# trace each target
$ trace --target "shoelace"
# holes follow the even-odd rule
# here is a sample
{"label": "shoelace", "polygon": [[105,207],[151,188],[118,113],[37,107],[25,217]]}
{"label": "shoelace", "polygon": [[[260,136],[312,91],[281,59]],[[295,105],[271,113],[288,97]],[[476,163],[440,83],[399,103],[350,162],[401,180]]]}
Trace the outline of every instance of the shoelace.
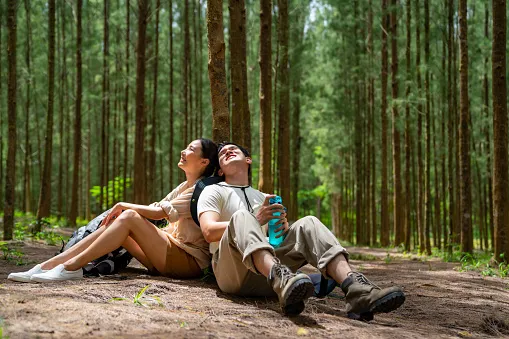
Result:
{"label": "shoelace", "polygon": [[275,274],[280,277],[280,287],[283,287],[290,278],[294,275],[288,267],[280,264],[281,263],[275,263]]}
{"label": "shoelace", "polygon": [[352,276],[353,275],[355,279],[356,280],[361,284],[372,286],[376,287],[376,288],[380,289],[379,287],[370,281],[362,274],[357,272],[353,272]]}

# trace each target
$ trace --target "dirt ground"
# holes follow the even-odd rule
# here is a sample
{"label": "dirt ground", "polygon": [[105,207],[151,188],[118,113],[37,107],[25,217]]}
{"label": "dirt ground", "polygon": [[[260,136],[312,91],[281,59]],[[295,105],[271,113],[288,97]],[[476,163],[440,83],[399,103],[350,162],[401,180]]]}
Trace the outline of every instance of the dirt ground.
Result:
{"label": "dirt ground", "polygon": [[[310,298],[304,313],[292,319],[281,315],[276,299],[234,297],[223,293],[213,284],[195,280],[183,281],[151,276],[134,260],[121,275],[52,284],[15,283],[5,280],[9,272],[25,270],[53,255],[59,248],[33,242],[15,242],[28,262],[26,266],[16,266],[14,262],[0,259],[0,333],[11,338],[49,337],[54,338],[89,337],[204,338],[250,338],[267,337],[288,338],[297,336],[319,338],[345,337],[350,338],[407,338],[494,337],[509,336],[509,329],[497,323],[498,319],[509,323],[509,279],[485,277],[473,272],[462,273],[455,270],[456,264],[405,258],[395,252],[390,252],[390,260],[384,260],[388,253],[382,249],[349,248],[356,258],[369,258],[369,261],[351,260],[354,268],[366,274],[369,279],[382,287],[395,284],[404,287],[407,297],[405,304],[393,313],[374,316],[375,320],[368,323],[347,319],[344,310],[345,304],[339,287],[326,299]],[[146,285],[150,286],[146,292],[146,296],[159,296],[163,306],[153,303],[145,307],[133,304],[132,297]],[[111,300],[115,297],[124,297],[130,300]]]}

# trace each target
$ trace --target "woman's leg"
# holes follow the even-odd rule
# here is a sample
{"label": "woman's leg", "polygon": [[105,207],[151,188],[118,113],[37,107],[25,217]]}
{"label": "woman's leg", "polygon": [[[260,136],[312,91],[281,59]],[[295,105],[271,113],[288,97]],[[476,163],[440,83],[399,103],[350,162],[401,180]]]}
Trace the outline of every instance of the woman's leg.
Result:
{"label": "woman's leg", "polygon": [[61,264],[72,258],[82,252],[92,244],[104,231],[106,227],[101,227],[83,239],[64,252],[61,253],[56,256],[49,259],[41,264],[41,268],[44,270],[48,270],[53,268],[60,264]]}
{"label": "woman's leg", "polygon": [[130,243],[125,243],[129,236],[136,242],[141,250],[146,255],[146,260],[142,259],[146,263],[153,266],[160,271],[164,271],[166,260],[166,254],[168,243],[168,239],[165,233],[142,217],[136,212],[132,210],[125,211],[85,250],[64,263],[64,268],[69,271],[74,271],[84,266],[89,262],[125,244],[128,248]]}

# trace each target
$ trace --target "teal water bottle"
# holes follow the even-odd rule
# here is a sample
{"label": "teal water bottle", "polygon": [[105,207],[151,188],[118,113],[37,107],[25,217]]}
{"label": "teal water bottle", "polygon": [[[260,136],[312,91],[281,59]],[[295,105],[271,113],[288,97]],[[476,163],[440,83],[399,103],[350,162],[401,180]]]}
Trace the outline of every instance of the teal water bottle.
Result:
{"label": "teal water bottle", "polygon": [[[272,219],[268,222],[269,244],[275,248],[279,247],[283,241],[284,240],[284,236],[282,236],[278,238],[275,237],[284,231],[282,231],[282,230],[276,233],[275,230],[280,227],[281,227],[281,224],[277,225],[276,225],[279,220],[280,222],[280,219]],[[276,196],[269,199],[269,203],[270,205],[275,204],[282,204],[282,200],[280,196]],[[279,216],[282,214],[279,212],[274,212],[273,215],[275,216]]]}

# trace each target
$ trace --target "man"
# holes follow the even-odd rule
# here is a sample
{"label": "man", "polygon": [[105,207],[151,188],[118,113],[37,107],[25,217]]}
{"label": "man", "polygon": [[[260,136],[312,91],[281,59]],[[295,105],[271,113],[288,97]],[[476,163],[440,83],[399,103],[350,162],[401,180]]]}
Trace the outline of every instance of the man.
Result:
{"label": "man", "polygon": [[[327,277],[339,283],[346,296],[346,311],[350,318],[362,320],[372,320],[375,313],[393,311],[404,303],[405,296],[401,288],[395,287],[381,289],[367,280],[361,273],[352,271],[347,260],[348,254],[335,237],[317,218],[310,216],[300,219],[289,227],[283,205],[277,204],[269,205],[268,200],[275,195],[267,195],[249,186],[250,166],[252,161],[247,150],[233,143],[223,143],[218,147],[220,170],[219,174],[225,177],[225,183],[208,186],[203,190],[198,203],[198,215],[202,231],[213,255],[212,264],[218,285],[223,292],[246,296],[271,296],[277,293],[284,315],[297,315],[305,309],[304,301],[313,294],[313,285],[309,277],[302,273],[292,273],[306,263],[318,268]],[[273,248],[268,242],[262,227],[272,218],[279,218],[285,238],[282,244],[277,248]],[[273,212],[281,212],[281,217],[274,217]]]}

